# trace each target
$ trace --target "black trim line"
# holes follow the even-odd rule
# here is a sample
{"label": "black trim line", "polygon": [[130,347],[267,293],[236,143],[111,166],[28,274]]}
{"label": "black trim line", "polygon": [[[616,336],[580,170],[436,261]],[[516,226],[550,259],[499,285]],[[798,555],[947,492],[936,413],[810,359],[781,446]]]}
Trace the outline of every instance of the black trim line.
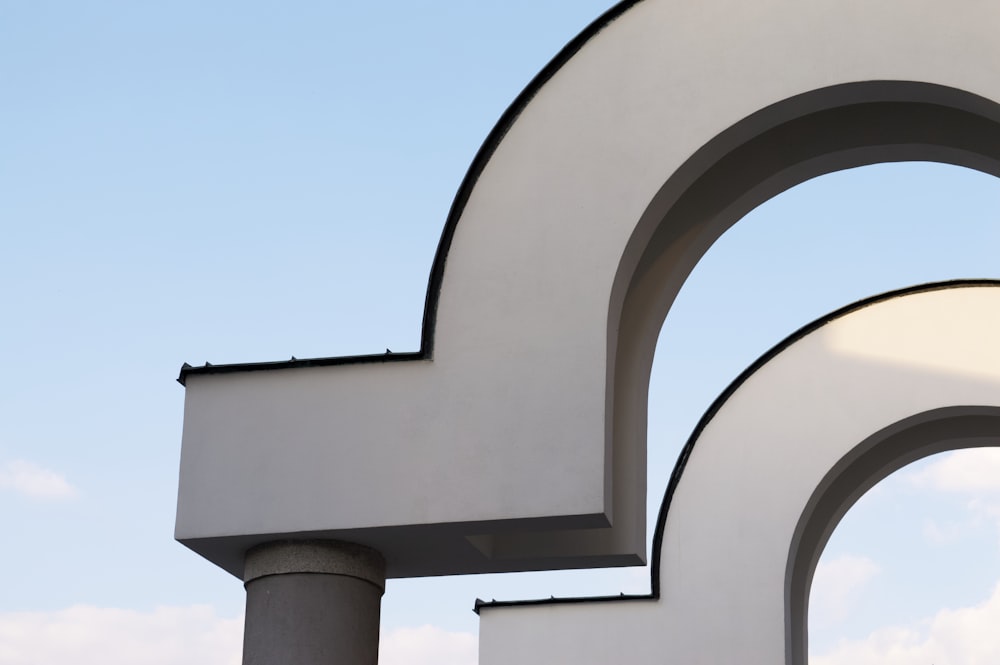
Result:
{"label": "black trim line", "polygon": [[644,600],[657,600],[662,596],[659,576],[662,544],[666,519],[673,496],[695,445],[704,429],[733,394],[754,374],[776,356],[801,339],[835,320],[876,304],[915,294],[949,289],[971,287],[1000,287],[1000,279],[975,279],[960,279],[922,284],[883,293],[860,300],[838,309],[803,326],[764,353],[731,382],[713,402],[698,422],[680,454],[671,475],[659,510],[651,548],[650,559],[651,590],[649,594],[634,594],[630,595],[557,598],[505,601],[483,601],[477,598],[473,610],[477,615],[482,608],[600,602]]}
{"label": "black trim line", "polygon": [[186,363],[183,364],[177,381],[184,386],[188,375],[211,374],[222,374],[266,370],[360,364],[382,363],[408,361],[426,359],[425,355],[419,352],[406,352],[400,353],[389,352],[382,354],[373,354],[349,356],[314,358],[301,359],[295,358],[285,361],[273,361],[215,365],[207,362],[204,366],[194,367]]}
{"label": "black trim line", "polygon": [[433,351],[433,342],[436,319],[437,304],[447,256],[456,227],[472,192],[486,166],[509,130],[526,107],[546,83],[589,41],[633,6],[643,0],[623,0],[606,11],[569,42],[543,67],[505,110],[477,152],[458,190],[449,212],[432,266],[425,303],[421,344],[421,351],[430,356]]}
{"label": "black trim line", "polygon": [[478,180],[500,143],[519,116],[544,85],[589,41],[633,6],[643,0],[623,0],[606,11],[563,47],[535,76],[504,111],[477,152],[459,187],[448,214],[430,271],[422,321],[420,349],[415,352],[330,357],[284,361],[195,366],[183,363],[176,381],[185,386],[188,376],[195,375],[342,365],[378,362],[430,359],[433,353],[437,308],[448,253],[459,220]]}

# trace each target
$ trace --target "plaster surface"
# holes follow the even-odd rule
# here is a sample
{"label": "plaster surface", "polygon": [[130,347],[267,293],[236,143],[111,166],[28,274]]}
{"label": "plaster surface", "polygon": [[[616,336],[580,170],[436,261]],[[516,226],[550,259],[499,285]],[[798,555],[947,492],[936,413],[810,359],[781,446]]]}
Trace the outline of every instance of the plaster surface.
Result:
{"label": "plaster surface", "polygon": [[645,561],[645,438],[648,378],[657,334],[674,296],[696,261],[719,235],[752,207],[796,183],[829,171],[881,161],[924,159],[1000,173],[1000,41],[1000,3],[974,1],[901,0],[828,2],[705,0],[644,0],[622,4],[562,55],[508,113],[470,172],[446,227],[429,290],[424,345],[417,354],[336,362],[277,363],[271,371],[212,367],[187,369],[176,538],[236,575],[242,575],[243,553],[254,544],[282,538],[330,538],[361,543],[383,552],[391,576],[636,564]]}
{"label": "plaster surface", "polygon": [[812,573],[830,532],[857,498],[889,473],[925,455],[957,448],[1000,444],[1000,283],[965,284],[945,283],[874,301],[852,309],[780,346],[740,379],[715,404],[687,445],[685,462],[672,479],[658,527],[652,597],[562,604],[486,605],[480,607],[480,664],[572,662],[581,665],[618,663],[627,648],[630,663],[785,663],[803,665],[806,661],[806,617]]}

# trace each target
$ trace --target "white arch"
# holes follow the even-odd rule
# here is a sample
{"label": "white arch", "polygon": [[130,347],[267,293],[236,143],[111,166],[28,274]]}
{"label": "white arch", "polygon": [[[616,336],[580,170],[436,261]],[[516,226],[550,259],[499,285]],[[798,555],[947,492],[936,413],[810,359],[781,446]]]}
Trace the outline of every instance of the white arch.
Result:
{"label": "white arch", "polygon": [[1000,283],[965,284],[947,283],[894,294],[857,305],[788,339],[741,377],[714,406],[688,445],[682,476],[678,471],[668,491],[657,537],[657,598],[567,604],[481,605],[480,664],[570,662],[583,665],[619,663],[626,648],[630,663],[804,663],[807,597],[812,573],[826,539],[846,510],[862,493],[894,470],[921,457],[948,449],[1000,444],[1000,349],[995,341],[1000,330]]}
{"label": "white arch", "polygon": [[715,238],[751,206],[808,177],[847,166],[903,159],[940,160],[1000,173],[1000,47],[995,37],[1000,4],[970,0],[946,5],[935,0],[822,2],[709,0],[625,2],[570,46],[505,118],[456,199],[430,285],[423,347],[418,354],[186,369],[187,394],[176,535],[180,540],[237,575],[248,545],[289,536],[331,537],[371,545],[387,555],[391,576],[630,564],[644,559],[646,386],[657,332],[669,305],[692,266]]}

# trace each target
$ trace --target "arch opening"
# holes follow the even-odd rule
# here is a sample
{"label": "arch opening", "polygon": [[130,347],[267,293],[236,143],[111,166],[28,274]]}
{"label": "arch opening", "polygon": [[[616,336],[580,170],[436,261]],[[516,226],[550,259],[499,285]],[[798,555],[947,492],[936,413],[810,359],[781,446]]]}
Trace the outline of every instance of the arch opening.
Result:
{"label": "arch opening", "polygon": [[793,665],[805,665],[808,661],[808,619],[809,599],[816,568],[827,542],[846,514],[863,495],[893,473],[914,462],[939,453],[970,448],[1000,447],[1000,406],[968,406],[943,408],[915,415],[891,425],[862,442],[832,468],[814,492],[803,513],[795,532],[790,549],[786,579],[786,635],[789,663]]}
{"label": "arch opening", "polygon": [[997,559],[998,464],[1000,448],[991,446],[948,451],[921,459],[888,476],[857,501],[837,525],[820,557],[810,590],[808,626],[809,662],[814,665],[873,664],[901,658],[915,664],[947,662],[994,663],[1000,650],[1000,641],[991,628],[1000,609],[1000,563]]}

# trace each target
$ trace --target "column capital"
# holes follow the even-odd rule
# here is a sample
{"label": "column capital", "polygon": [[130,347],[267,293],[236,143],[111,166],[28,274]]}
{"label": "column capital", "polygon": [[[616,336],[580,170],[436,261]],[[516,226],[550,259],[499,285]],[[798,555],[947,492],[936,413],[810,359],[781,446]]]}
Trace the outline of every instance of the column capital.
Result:
{"label": "column capital", "polygon": [[310,573],[349,576],[369,582],[384,592],[386,568],[384,558],[378,551],[362,545],[332,540],[283,540],[264,543],[249,549],[246,554],[243,578],[245,584],[264,576],[303,573]]}

